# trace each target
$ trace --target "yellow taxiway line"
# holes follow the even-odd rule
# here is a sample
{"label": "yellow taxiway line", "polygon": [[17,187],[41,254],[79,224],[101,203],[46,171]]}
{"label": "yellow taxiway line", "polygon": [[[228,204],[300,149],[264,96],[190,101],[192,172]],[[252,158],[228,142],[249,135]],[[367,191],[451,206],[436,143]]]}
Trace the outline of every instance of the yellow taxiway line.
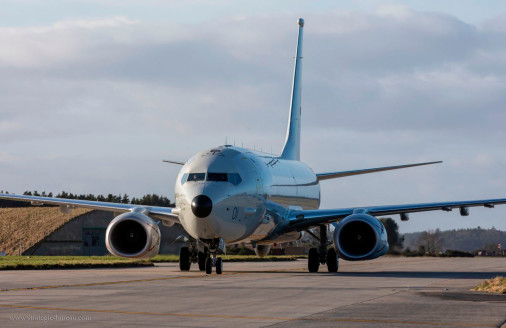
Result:
{"label": "yellow taxiway line", "polygon": [[211,275],[203,274],[188,276],[181,276],[167,277],[153,278],[141,279],[129,280],[111,281],[91,283],[75,284],[67,284],[44,286],[26,287],[6,289],[0,289],[0,292],[18,291],[35,290],[47,289],[80,287],[97,286],[120,284],[159,281],[178,279],[187,279],[210,278],[217,278],[222,276],[237,275],[245,274],[262,273],[285,272],[296,272],[305,270],[305,268],[301,268],[297,269],[274,270],[264,271],[254,271],[232,272],[223,273],[220,275],[213,274]]}

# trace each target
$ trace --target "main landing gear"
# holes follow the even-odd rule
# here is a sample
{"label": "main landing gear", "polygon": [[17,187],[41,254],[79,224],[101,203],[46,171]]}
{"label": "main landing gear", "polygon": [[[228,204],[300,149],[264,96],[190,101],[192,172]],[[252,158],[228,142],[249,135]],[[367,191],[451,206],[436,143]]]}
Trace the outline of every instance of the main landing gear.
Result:
{"label": "main landing gear", "polygon": [[211,241],[209,244],[211,248],[205,247],[203,251],[199,251],[197,245],[197,241],[191,237],[190,242],[190,247],[182,247],[180,251],[179,264],[181,271],[189,271],[192,263],[198,263],[199,271],[204,271],[208,274],[211,274],[214,266],[217,274],[222,274],[223,270],[223,262],[221,257],[217,257],[217,253],[219,244],[219,240],[218,242]]}
{"label": "main landing gear", "polygon": [[183,247],[180,249],[179,260],[179,266],[181,271],[189,271],[191,266],[191,253],[189,249],[189,247]]}
{"label": "main landing gear", "polygon": [[205,271],[206,269],[206,261],[209,256],[207,248],[203,251],[205,252],[199,251],[198,254],[198,262],[199,270],[201,271]]}
{"label": "main landing gear", "polygon": [[309,231],[308,232],[320,242],[320,246],[317,248],[310,248],[308,255],[308,272],[318,272],[320,264],[327,264],[328,271],[332,273],[338,271],[338,257],[336,252],[333,247],[327,250],[327,246],[331,244],[328,240],[327,235],[327,227],[324,225],[319,225],[319,238]]}

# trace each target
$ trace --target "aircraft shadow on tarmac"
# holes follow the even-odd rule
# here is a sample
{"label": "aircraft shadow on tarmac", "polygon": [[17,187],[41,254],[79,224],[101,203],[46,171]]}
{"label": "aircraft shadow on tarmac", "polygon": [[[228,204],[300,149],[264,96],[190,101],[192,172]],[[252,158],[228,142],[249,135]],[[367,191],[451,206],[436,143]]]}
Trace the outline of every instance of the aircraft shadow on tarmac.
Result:
{"label": "aircraft shadow on tarmac", "polygon": [[357,277],[380,278],[409,278],[418,279],[422,278],[435,279],[489,279],[498,276],[505,276],[506,272],[488,272],[468,271],[464,272],[460,271],[456,272],[448,271],[383,271],[377,272],[373,271],[369,272],[346,272],[330,273],[325,271],[321,271],[317,273],[312,273],[300,271],[287,271],[283,270],[275,271],[263,270],[255,271],[228,271],[226,272],[231,274],[238,273],[248,273],[288,274],[306,275],[310,276],[319,275],[341,277]]}
{"label": "aircraft shadow on tarmac", "polygon": [[382,278],[380,277],[403,278],[422,278],[445,279],[486,279],[500,275],[505,275],[505,272],[481,272],[469,271],[465,272],[439,271],[382,271],[380,272],[341,272],[334,274],[337,276],[364,277],[375,277]]}

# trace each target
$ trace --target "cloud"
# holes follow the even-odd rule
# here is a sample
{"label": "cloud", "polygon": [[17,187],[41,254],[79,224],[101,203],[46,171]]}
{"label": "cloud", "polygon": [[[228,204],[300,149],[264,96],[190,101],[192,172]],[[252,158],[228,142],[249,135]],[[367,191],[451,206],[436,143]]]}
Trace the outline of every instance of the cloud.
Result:
{"label": "cloud", "polygon": [[7,46],[0,48],[0,64],[6,68],[31,69],[43,67],[52,67],[76,60],[95,43],[113,42],[128,42],[128,38],[121,38],[121,34],[114,34],[115,38],[109,33],[112,29],[118,31],[117,27],[133,25],[137,22],[121,16],[107,19],[85,20],[69,20],[57,22],[49,26],[41,26],[20,28],[0,27],[0,42]]}
{"label": "cloud", "polygon": [[7,152],[4,152],[0,151],[0,163],[13,163],[19,161],[19,158]]}
{"label": "cloud", "polygon": [[[226,137],[246,146],[279,152],[284,140],[288,110],[296,35],[295,16],[287,12],[258,15],[231,15],[203,23],[148,22],[121,16],[92,19],[65,20],[44,26],[0,28],[0,42],[7,46],[0,48],[0,137],[4,159],[12,154],[11,161],[1,161],[0,176],[4,189],[21,192],[27,189],[80,192],[141,194],[154,191],[172,196],[172,184],[178,169],[161,164],[163,158],[183,160],[197,151],[223,143]],[[343,170],[442,159],[446,163],[440,166],[338,180],[322,186],[323,207],[357,206],[502,196],[502,188],[499,183],[506,160],[503,149],[506,94],[506,29],[500,18],[473,26],[448,14],[418,12],[403,6],[387,6],[370,13],[337,10],[306,15],[303,81],[303,159],[317,171]],[[455,224],[459,217],[442,221],[436,213],[433,220],[417,221],[427,225]]]}

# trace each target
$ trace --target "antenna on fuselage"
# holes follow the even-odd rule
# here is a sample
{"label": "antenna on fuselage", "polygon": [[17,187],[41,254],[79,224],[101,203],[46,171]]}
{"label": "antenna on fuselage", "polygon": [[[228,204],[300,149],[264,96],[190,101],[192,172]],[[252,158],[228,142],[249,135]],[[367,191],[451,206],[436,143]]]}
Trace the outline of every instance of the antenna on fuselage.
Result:
{"label": "antenna on fuselage", "polygon": [[280,158],[292,160],[300,160],[300,150],[301,106],[301,86],[302,54],[303,34],[304,20],[300,17],[297,23],[299,27],[295,59],[294,71],[292,89],[292,94],[289,117],[289,122],[287,130],[286,140]]}

